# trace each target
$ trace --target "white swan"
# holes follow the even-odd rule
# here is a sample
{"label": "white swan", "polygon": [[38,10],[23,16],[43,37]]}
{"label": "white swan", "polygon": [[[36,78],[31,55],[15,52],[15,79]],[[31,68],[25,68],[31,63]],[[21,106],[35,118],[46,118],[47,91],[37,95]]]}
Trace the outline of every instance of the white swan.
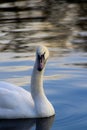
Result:
{"label": "white swan", "polygon": [[37,48],[36,55],[36,59],[32,75],[31,82],[31,93],[20,87],[18,87],[12,84],[5,82],[0,82],[0,119],[8,119],[25,118],[34,118],[49,117],[55,114],[54,108],[53,107],[51,103],[50,103],[45,95],[43,87],[43,76],[45,65],[49,55],[49,53],[48,49],[44,46],[40,46]]}

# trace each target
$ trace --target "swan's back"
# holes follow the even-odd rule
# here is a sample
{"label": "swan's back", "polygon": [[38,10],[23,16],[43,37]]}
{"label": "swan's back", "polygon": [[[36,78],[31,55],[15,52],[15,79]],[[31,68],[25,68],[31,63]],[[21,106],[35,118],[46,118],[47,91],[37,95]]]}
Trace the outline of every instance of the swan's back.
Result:
{"label": "swan's back", "polygon": [[0,94],[2,91],[6,91],[15,93],[19,93],[21,95],[22,93],[22,96],[27,96],[25,97],[30,96],[30,98],[32,98],[30,92],[28,92],[24,89],[21,87],[19,87],[13,84],[5,82],[0,82]]}
{"label": "swan's back", "polygon": [[22,91],[23,89],[22,90],[20,86],[20,88],[17,86],[13,84],[6,82],[0,81],[0,89],[3,88],[3,89],[7,89],[11,91],[17,91],[21,89]]}
{"label": "swan's back", "polygon": [[12,117],[16,118],[19,117],[17,118],[21,117],[19,118],[23,117],[22,118],[26,116],[31,117],[31,116],[35,116],[34,109],[33,111],[34,107],[34,103],[33,101],[30,93],[20,87],[18,87],[12,84],[4,82],[0,82],[0,118],[12,118]]}

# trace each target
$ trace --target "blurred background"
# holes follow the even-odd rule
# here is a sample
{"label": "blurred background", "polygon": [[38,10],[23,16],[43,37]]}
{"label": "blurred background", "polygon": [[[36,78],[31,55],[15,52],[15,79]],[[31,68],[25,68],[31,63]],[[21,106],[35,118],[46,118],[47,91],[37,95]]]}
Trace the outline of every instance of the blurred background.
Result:
{"label": "blurred background", "polygon": [[40,43],[41,44],[45,43],[46,44],[50,44],[56,46],[54,45],[61,47],[73,47],[83,49],[85,52],[87,47],[86,41],[87,43],[87,25],[86,27],[87,21],[87,7],[86,0],[74,0],[73,2],[69,0],[12,0],[14,1],[8,0],[0,0],[0,51],[8,51],[6,50],[14,51],[29,51],[30,49],[30,45],[31,43],[36,44]]}

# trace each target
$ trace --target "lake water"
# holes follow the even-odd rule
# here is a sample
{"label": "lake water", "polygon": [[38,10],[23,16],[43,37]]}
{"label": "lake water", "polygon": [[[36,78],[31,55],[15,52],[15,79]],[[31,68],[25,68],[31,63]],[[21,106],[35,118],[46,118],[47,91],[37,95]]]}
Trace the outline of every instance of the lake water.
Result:
{"label": "lake water", "polygon": [[[22,129],[24,130],[29,128],[32,130],[34,130],[37,125],[37,130],[42,130],[46,129],[47,130],[51,128],[53,130],[67,130],[67,129],[71,130],[75,129],[75,130],[79,129],[80,130],[86,130],[87,128],[87,53],[82,51],[78,51],[73,49],[65,49],[53,46],[49,44],[50,55],[49,59],[47,63],[46,69],[44,77],[44,86],[46,94],[48,98],[52,103],[55,109],[56,113],[55,117],[50,118],[46,119],[30,120],[25,120],[19,121],[21,120],[13,121],[4,121],[1,120],[0,128],[7,128],[12,129],[12,127],[16,130],[18,129]],[[1,52],[0,55],[0,80],[2,80],[13,83],[26,89],[30,86],[30,79],[34,62],[35,58],[35,46],[33,44],[32,48],[34,48],[34,50],[29,52],[19,52],[21,53],[13,52]],[[12,126],[11,123],[11,122],[12,122]]]}
{"label": "lake water", "polygon": [[[77,35],[77,39],[73,39],[70,33],[69,39],[67,36],[69,33],[66,26],[66,30],[61,24],[61,26],[58,33],[55,27],[49,21],[44,21],[41,19],[45,19],[43,15],[43,11],[40,7],[39,11],[31,8],[37,6],[41,6],[36,3],[36,5],[30,0],[25,6],[27,7],[24,12],[24,5],[25,1],[22,3],[19,2],[14,4],[6,3],[0,5],[1,12],[0,31],[0,81],[6,81],[22,87],[27,90],[30,90],[30,81],[33,67],[35,59],[35,49],[38,44],[42,44],[47,46],[50,52],[50,56],[47,64],[44,76],[44,88],[47,96],[55,108],[56,114],[54,117],[41,119],[33,119],[11,120],[0,120],[0,130],[8,129],[11,130],[74,130],[87,130],[87,45],[84,41],[87,37],[87,31],[82,30],[78,30],[72,29],[76,31],[73,35]],[[71,44],[70,39],[71,37],[73,42]],[[29,11],[28,12],[28,8],[33,10]],[[36,1],[40,4],[40,0]],[[62,26],[63,30],[60,30]],[[82,21],[84,20],[82,16]],[[44,6],[42,3],[42,7]],[[69,7],[72,8],[72,6]],[[59,29],[59,24],[58,27]]]}

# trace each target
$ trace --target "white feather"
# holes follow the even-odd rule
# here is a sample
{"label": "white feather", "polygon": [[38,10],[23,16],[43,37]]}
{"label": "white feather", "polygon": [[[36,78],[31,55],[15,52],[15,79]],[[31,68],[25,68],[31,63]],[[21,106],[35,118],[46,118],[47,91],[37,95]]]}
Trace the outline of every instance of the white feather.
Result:
{"label": "white feather", "polygon": [[[39,72],[37,69],[37,57],[36,60],[32,75],[31,82],[31,93],[22,88],[6,82],[0,82],[0,118],[3,119],[8,119],[25,118],[29,118],[44,117],[48,117],[54,115],[55,113],[54,109],[51,103],[50,103],[45,95],[43,87],[43,76],[44,68],[43,70]],[[43,54],[45,51],[45,58],[48,58],[49,54],[49,53],[46,47],[42,46],[39,46],[37,50],[38,55],[39,54]]]}

